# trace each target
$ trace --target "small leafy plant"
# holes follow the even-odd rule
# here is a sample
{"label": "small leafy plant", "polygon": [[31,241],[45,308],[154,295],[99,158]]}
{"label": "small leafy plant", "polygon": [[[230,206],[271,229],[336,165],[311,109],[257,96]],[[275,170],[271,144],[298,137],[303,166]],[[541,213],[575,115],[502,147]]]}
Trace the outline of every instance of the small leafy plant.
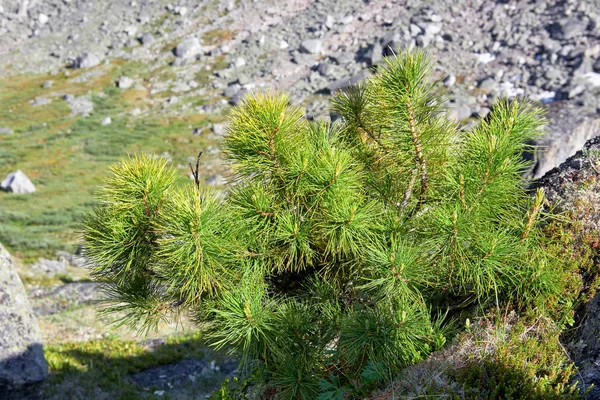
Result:
{"label": "small leafy plant", "polygon": [[223,197],[197,184],[182,188],[175,185],[176,173],[162,160],[140,155],[115,165],[100,196],[100,204],[85,220],[85,241],[95,277],[104,282],[112,305],[108,310],[126,312],[122,322],[150,328],[163,318],[169,320],[184,312],[193,314],[216,348],[226,348],[241,359],[241,368],[251,371],[264,396],[285,399],[340,399],[362,396],[375,386],[391,380],[402,368],[418,361],[445,344],[445,327],[451,316],[469,308],[495,306],[508,302],[517,307],[536,307],[543,310],[548,297],[560,303],[560,261],[546,250],[539,226],[545,198],[541,190],[532,199],[525,191],[522,173],[528,165],[521,155],[540,134],[544,120],[540,110],[524,101],[498,101],[489,116],[468,132],[458,131],[447,113],[439,84],[430,80],[431,63],[420,50],[388,58],[372,78],[337,94],[331,106],[342,118],[334,123],[309,120],[281,94],[253,94],[233,109],[224,147],[235,176]]}

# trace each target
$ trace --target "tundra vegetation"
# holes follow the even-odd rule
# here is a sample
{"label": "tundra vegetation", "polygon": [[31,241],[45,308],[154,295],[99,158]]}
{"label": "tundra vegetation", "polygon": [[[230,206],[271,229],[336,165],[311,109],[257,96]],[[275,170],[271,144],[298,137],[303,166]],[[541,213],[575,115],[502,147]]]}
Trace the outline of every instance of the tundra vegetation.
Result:
{"label": "tundra vegetation", "polygon": [[92,274],[104,285],[110,304],[105,310],[120,312],[122,323],[151,330],[158,322],[191,314],[209,343],[238,357],[244,384],[225,385],[215,396],[221,399],[257,395],[282,399],[334,399],[361,398],[393,381],[409,367],[456,341],[484,342],[485,325],[495,326],[496,344],[447,374],[449,385],[434,387],[433,379],[421,393],[447,393],[458,398],[565,398],[578,395],[569,381],[574,371],[559,343],[559,334],[573,322],[573,309],[580,295],[583,263],[561,231],[562,222],[549,215],[542,189],[530,196],[521,173],[529,166],[522,155],[542,132],[544,120],[541,110],[525,100],[498,100],[489,115],[468,131],[459,130],[446,112],[442,88],[428,77],[433,64],[420,50],[386,58],[374,76],[335,95],[330,107],[341,117],[336,122],[308,121],[283,93],[252,94],[232,110],[223,149],[235,175],[222,195],[199,185],[199,178],[183,187],[176,184],[177,173],[162,159],[139,154],[113,166],[99,197],[99,205],[84,219],[85,252],[95,265]]}

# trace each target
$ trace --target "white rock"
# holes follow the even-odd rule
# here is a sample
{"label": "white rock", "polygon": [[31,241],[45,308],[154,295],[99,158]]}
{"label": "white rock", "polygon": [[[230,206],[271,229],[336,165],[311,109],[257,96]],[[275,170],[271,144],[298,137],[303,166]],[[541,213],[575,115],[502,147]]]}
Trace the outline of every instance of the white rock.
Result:
{"label": "white rock", "polygon": [[111,124],[112,122],[112,121],[111,117],[106,117],[102,119],[101,124],[102,126],[106,126]]}
{"label": "white rock", "polygon": [[328,29],[332,29],[335,23],[335,20],[333,16],[329,15],[328,14],[325,20],[325,25]]}
{"label": "white rock", "polygon": [[234,60],[233,64],[236,68],[240,68],[246,65],[246,61],[244,58],[240,57],[239,57]]}
{"label": "white rock", "polygon": [[36,189],[34,185],[25,174],[21,170],[17,170],[17,171],[9,173],[5,179],[0,185],[0,188],[5,191],[19,194],[32,193],[36,191]]}
{"label": "white rock", "polygon": [[188,38],[183,41],[176,47],[175,51],[175,55],[180,58],[191,58],[196,56],[201,53],[202,49],[199,42],[198,38]]}
{"label": "white rock", "polygon": [[92,53],[85,53],[81,55],[75,60],[74,67],[77,68],[84,69],[91,68],[100,64],[101,60],[98,56]]}
{"label": "white rock", "polygon": [[493,54],[489,53],[483,53],[481,54],[474,54],[477,59],[478,62],[481,63],[486,64],[494,60],[495,60],[495,56]]}
{"label": "white rock", "polygon": [[287,41],[283,40],[281,40],[279,48],[283,50],[289,48],[289,45]]}
{"label": "white rock", "polygon": [[323,45],[321,40],[317,39],[308,39],[301,42],[300,50],[303,52],[311,54],[321,54],[323,50]]}
{"label": "white rock", "polygon": [[45,25],[49,20],[49,17],[45,14],[41,13],[38,16],[38,20],[41,26]]}
{"label": "white rock", "polygon": [[117,86],[122,89],[127,89],[131,87],[134,83],[134,81],[132,78],[125,76],[121,76],[117,82]]}

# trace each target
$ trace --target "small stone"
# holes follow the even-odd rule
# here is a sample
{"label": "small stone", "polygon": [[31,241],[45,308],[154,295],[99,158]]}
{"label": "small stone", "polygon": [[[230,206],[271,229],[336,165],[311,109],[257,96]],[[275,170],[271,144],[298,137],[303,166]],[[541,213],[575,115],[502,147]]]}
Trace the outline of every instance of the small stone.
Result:
{"label": "small stone", "polygon": [[46,14],[40,13],[38,16],[38,20],[39,24],[43,26],[47,23],[48,23],[49,19],[49,18]]}
{"label": "small stone", "polygon": [[468,118],[472,115],[472,111],[468,105],[463,103],[454,103],[449,106],[449,117],[454,120],[458,122]]}
{"label": "small stone", "polygon": [[287,49],[288,47],[289,49],[289,45],[287,41],[283,40],[281,40],[280,43],[279,48],[283,50]]}
{"label": "small stone", "polygon": [[148,45],[152,44],[155,40],[152,34],[150,33],[145,33],[141,36],[140,41],[143,45]]}
{"label": "small stone", "polygon": [[232,98],[241,88],[241,85],[237,84],[233,84],[225,88],[224,93],[223,91],[224,96]]}
{"label": "small stone", "polygon": [[351,15],[348,15],[340,20],[340,23],[344,25],[350,24],[353,20],[355,18]]}
{"label": "small stone", "polygon": [[571,99],[576,97],[583,93],[586,89],[587,88],[583,85],[576,85],[576,86],[570,89],[568,93],[568,98]]}
{"label": "small stone", "polygon": [[42,86],[42,88],[47,89],[47,88],[51,88],[53,85],[54,81],[51,80],[47,80],[47,82],[46,80]]}
{"label": "small stone", "polygon": [[305,53],[312,54],[321,54],[323,50],[323,44],[321,40],[317,39],[308,39],[301,42],[300,51]]}
{"label": "small stone", "polygon": [[174,52],[176,57],[185,59],[194,57],[201,53],[202,49],[199,40],[196,38],[188,38],[183,41],[176,47]]}
{"label": "small stone", "polygon": [[46,105],[52,102],[52,100],[48,98],[44,97],[36,97],[31,103],[34,107],[38,107],[41,106]]}
{"label": "small stone", "polygon": [[222,186],[226,184],[226,180],[223,176],[219,174],[216,174],[211,176],[206,180],[206,184],[213,186]]}
{"label": "small stone", "polygon": [[12,129],[8,127],[3,127],[1,128],[0,129],[0,135],[8,134],[12,134],[14,133],[13,129]]}
{"label": "small stone", "polygon": [[134,83],[134,81],[132,78],[125,76],[121,76],[123,77],[120,77],[116,84],[118,85],[116,86],[122,89],[127,89],[131,87]]}
{"label": "small stone", "polygon": [[335,18],[332,16],[331,15],[327,15],[325,21],[325,25],[327,29],[332,29],[335,23]]}
{"label": "small stone", "polygon": [[456,82],[456,78],[455,75],[451,74],[450,74],[443,79],[443,83],[446,87],[450,87],[454,86]]}
{"label": "small stone", "polygon": [[112,122],[112,121],[111,117],[110,117],[106,116],[108,117],[103,118],[101,122],[101,125],[104,126],[110,125]]}
{"label": "small stone", "polygon": [[417,46],[424,48],[428,46],[431,42],[431,37],[427,35],[420,35],[416,38],[416,42]]}
{"label": "small stone", "polygon": [[478,84],[478,88],[483,91],[485,92],[489,92],[493,91],[496,87],[496,83],[494,79],[490,77],[489,77],[482,79]]}
{"label": "small stone", "polygon": [[5,191],[20,194],[34,193],[36,189],[34,185],[25,174],[21,170],[17,170],[17,171],[9,173],[5,179],[0,184],[0,189]]}
{"label": "small stone", "polygon": [[481,107],[477,114],[479,118],[484,119],[488,116],[491,110],[487,107]]}
{"label": "small stone", "polygon": [[100,64],[101,60],[98,56],[92,53],[84,53],[75,60],[73,64],[73,68],[80,69],[85,69],[94,67]]}
{"label": "small stone", "polygon": [[212,126],[212,130],[215,135],[220,136],[224,136],[227,132],[227,125],[224,123],[217,123]]}
{"label": "small stone", "polygon": [[233,64],[236,68],[240,68],[245,66],[246,65],[246,61],[245,59],[241,57],[237,57],[234,61]]}
{"label": "small stone", "polygon": [[558,40],[568,40],[582,35],[586,32],[587,28],[587,24],[579,19],[575,18],[566,18],[551,25],[550,25],[548,29],[552,38]]}

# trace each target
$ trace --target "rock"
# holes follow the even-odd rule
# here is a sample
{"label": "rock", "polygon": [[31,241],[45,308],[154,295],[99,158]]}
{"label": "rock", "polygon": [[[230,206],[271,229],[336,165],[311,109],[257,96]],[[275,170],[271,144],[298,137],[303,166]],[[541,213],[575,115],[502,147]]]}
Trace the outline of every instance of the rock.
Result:
{"label": "rock", "polygon": [[134,83],[134,81],[132,78],[125,76],[121,76],[117,82],[117,87],[121,88],[122,89],[127,89],[131,87]]}
{"label": "rock", "polygon": [[[533,189],[543,187],[547,198],[556,208],[555,212],[560,213],[565,211],[577,215],[577,227],[573,237],[576,241],[580,240],[586,242],[600,236],[600,202],[598,174],[600,147],[600,137],[596,137],[584,143],[583,148],[555,168],[549,171],[535,183]],[[571,359],[579,370],[574,377],[582,394],[588,389],[591,391],[584,398],[592,400],[600,399],[600,340],[600,292],[596,292],[595,296],[575,314],[575,328],[573,333],[567,336],[568,340],[565,345]]]}
{"label": "rock", "polygon": [[36,189],[34,185],[25,174],[21,170],[17,170],[17,171],[9,173],[2,183],[0,183],[0,189],[5,191],[20,194],[34,193]]}
{"label": "rock", "polygon": [[42,88],[47,89],[47,88],[51,88],[53,85],[54,81],[51,80],[47,80],[47,82],[46,80],[42,86]]}
{"label": "rock", "polygon": [[371,76],[372,74],[370,70],[364,70],[359,73],[351,77],[345,78],[340,79],[335,81],[328,85],[326,89],[331,93],[348,87],[364,80]]}
{"label": "rock", "polygon": [[470,117],[471,117],[472,113],[471,108],[466,104],[462,102],[456,102],[449,105],[449,117],[454,120],[458,122],[462,121]]}
{"label": "rock", "polygon": [[491,110],[487,107],[483,107],[477,112],[477,116],[482,119],[485,119],[490,112]]}
{"label": "rock", "polygon": [[80,116],[87,117],[93,112],[94,106],[92,101],[89,97],[84,95],[75,97],[71,95],[67,95],[63,98],[68,102],[71,109],[71,116]]}
{"label": "rock", "polygon": [[53,101],[49,98],[45,97],[37,97],[31,102],[32,106],[37,107],[49,104]]}
{"label": "rock", "polygon": [[206,179],[206,184],[213,186],[224,186],[227,182],[225,178],[221,175],[220,174],[216,174],[211,176]]}
{"label": "rock", "polygon": [[551,24],[548,28],[550,35],[553,39],[560,40],[568,40],[580,36],[586,32],[587,28],[587,23],[576,18],[566,18],[558,22]]}
{"label": "rock", "polygon": [[38,21],[41,26],[43,26],[49,21],[49,17],[45,14],[41,13],[38,16]]}
{"label": "rock", "polygon": [[237,57],[234,61],[233,64],[236,68],[240,68],[245,66],[246,65],[246,61],[245,59],[241,57]]}
{"label": "rock", "polygon": [[100,283],[94,282],[72,282],[59,286],[44,286],[32,289],[28,292],[32,308],[36,316],[40,317],[55,314],[71,306],[83,304],[88,304],[100,301],[103,297]]}
{"label": "rock", "polygon": [[18,399],[35,398],[38,386],[48,375],[48,365],[44,357],[43,348],[41,341],[41,333],[22,283],[17,273],[12,257],[0,243],[0,339],[0,392],[0,398],[5,399],[13,398]]}
{"label": "rock", "polygon": [[60,261],[55,260],[51,260],[40,258],[35,264],[31,264],[31,268],[42,273],[50,275],[54,275],[58,273],[63,273],[66,267],[64,263]]}
{"label": "rock", "polygon": [[85,69],[95,67],[101,63],[101,59],[96,55],[92,53],[85,53],[77,57],[72,66],[73,68],[80,69]]}
{"label": "rock", "polygon": [[280,43],[279,48],[283,50],[287,49],[288,47],[289,49],[289,45],[287,41],[283,40],[281,40]]}
{"label": "rock", "polygon": [[241,85],[237,84],[232,84],[224,89],[223,94],[225,96],[230,98],[234,96],[241,88]]}
{"label": "rock", "polygon": [[321,40],[317,39],[308,39],[301,42],[300,49],[301,52],[311,54],[321,54],[323,51],[323,44]]}
{"label": "rock", "polygon": [[[172,364],[164,365],[144,370],[130,376],[130,380],[134,383],[143,387],[150,387],[168,390],[174,386],[178,386],[194,382],[196,378],[211,378],[205,380],[210,386],[219,387],[221,381],[225,378],[234,374],[237,369],[237,362],[233,360],[227,361],[218,366],[213,362],[204,359],[188,358]],[[210,355],[210,350],[207,349],[206,353]]]}
{"label": "rock", "polygon": [[593,70],[598,73],[600,73],[600,58],[599,58],[594,62],[593,66]]}
{"label": "rock", "polygon": [[332,29],[335,23],[335,19],[333,16],[329,15],[327,15],[324,24],[327,29]]}
{"label": "rock", "polygon": [[3,127],[1,128],[0,129],[0,135],[8,134],[12,134],[14,133],[13,129],[12,129],[8,127]]}
{"label": "rock", "polygon": [[452,74],[450,74],[443,79],[443,84],[447,87],[451,87],[455,85],[456,81],[456,76]]}
{"label": "rock", "polygon": [[213,133],[218,136],[224,136],[227,132],[227,125],[224,123],[215,123],[214,125],[213,123],[212,129]]}
{"label": "rock", "polygon": [[101,125],[104,126],[110,125],[112,122],[112,121],[111,117],[107,116],[101,120]]}
{"label": "rock", "polygon": [[431,37],[429,35],[425,34],[424,35],[420,35],[415,39],[416,41],[417,46],[424,48],[430,45],[431,41]]}
{"label": "rock", "polygon": [[495,81],[492,77],[488,77],[483,79],[478,83],[478,88],[484,92],[488,93],[489,92],[493,91],[496,87],[497,85]]}
{"label": "rock", "polygon": [[549,170],[557,166],[568,157],[583,147],[587,140],[600,135],[600,118],[592,115],[581,115],[581,111],[572,107],[565,101],[558,101],[547,104],[550,121],[545,130],[546,134],[534,143],[543,150],[535,154],[535,165],[531,175],[535,179],[540,177]]}
{"label": "rock", "polygon": [[199,40],[196,38],[189,38],[184,40],[184,41],[177,45],[174,52],[176,57],[184,59],[187,59],[195,57],[201,53],[202,51]]}
{"label": "rock", "polygon": [[248,92],[247,89],[243,88],[241,89],[231,97],[230,103],[233,105],[237,105],[241,103],[241,102],[245,97]]}
{"label": "rock", "polygon": [[152,34],[148,33],[144,33],[139,39],[141,44],[145,45],[149,45],[153,43],[154,43],[155,39]]}

